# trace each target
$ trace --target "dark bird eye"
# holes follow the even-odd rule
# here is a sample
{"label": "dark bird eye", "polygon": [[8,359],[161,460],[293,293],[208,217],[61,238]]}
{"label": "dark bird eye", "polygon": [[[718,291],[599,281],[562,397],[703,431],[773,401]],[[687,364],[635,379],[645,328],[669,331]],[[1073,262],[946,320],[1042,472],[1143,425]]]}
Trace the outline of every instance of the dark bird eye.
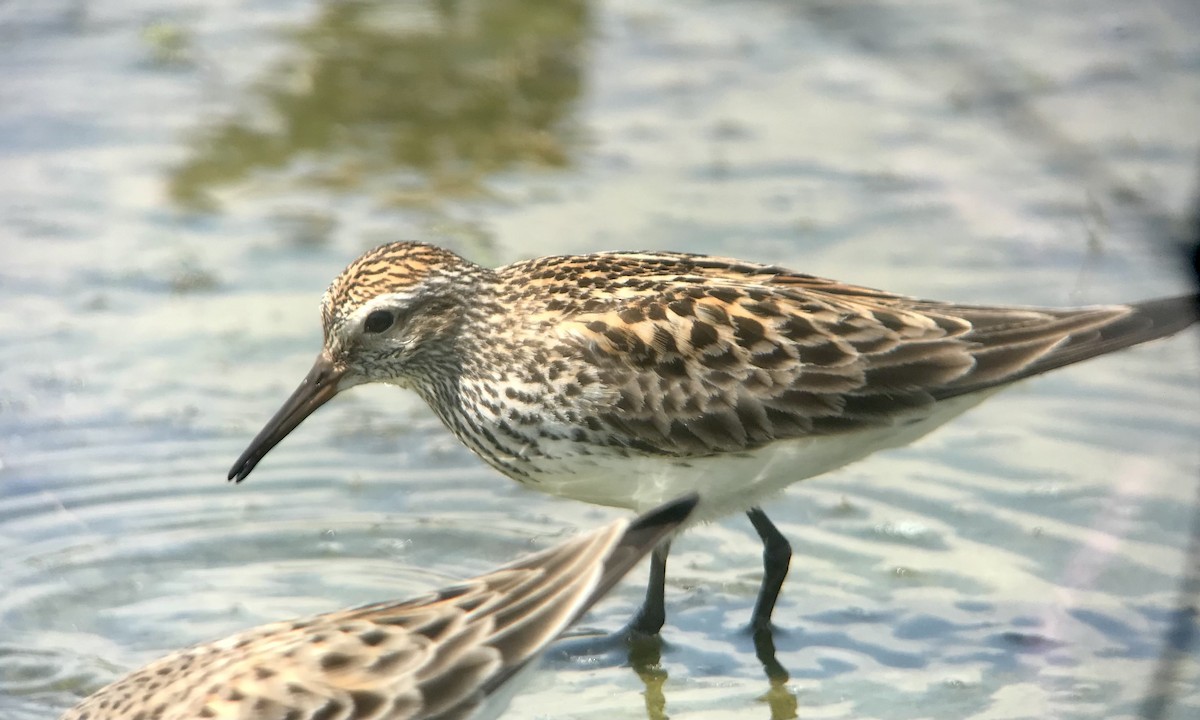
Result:
{"label": "dark bird eye", "polygon": [[370,313],[367,317],[364,324],[364,330],[369,333],[380,333],[385,331],[392,326],[395,320],[393,313],[386,310],[377,310]]}

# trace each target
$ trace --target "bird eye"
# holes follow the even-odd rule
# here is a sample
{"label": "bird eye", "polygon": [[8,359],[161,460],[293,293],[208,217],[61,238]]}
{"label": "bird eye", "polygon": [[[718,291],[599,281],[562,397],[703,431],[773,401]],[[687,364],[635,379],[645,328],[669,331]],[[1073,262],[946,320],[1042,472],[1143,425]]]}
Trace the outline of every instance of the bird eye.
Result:
{"label": "bird eye", "polygon": [[395,318],[392,312],[385,310],[377,310],[370,313],[366,318],[364,325],[365,332],[370,333],[381,333],[387,330],[393,325]]}

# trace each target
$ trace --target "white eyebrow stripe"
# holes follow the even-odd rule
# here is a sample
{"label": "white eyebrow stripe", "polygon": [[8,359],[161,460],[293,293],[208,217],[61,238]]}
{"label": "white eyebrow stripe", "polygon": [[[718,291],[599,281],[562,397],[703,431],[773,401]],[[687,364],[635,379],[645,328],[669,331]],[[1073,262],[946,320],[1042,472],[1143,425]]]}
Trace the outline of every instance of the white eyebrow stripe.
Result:
{"label": "white eyebrow stripe", "polygon": [[407,303],[411,302],[415,295],[411,293],[386,293],[373,298],[358,308],[347,318],[347,322],[353,325],[362,323],[371,312],[380,309],[392,310]]}

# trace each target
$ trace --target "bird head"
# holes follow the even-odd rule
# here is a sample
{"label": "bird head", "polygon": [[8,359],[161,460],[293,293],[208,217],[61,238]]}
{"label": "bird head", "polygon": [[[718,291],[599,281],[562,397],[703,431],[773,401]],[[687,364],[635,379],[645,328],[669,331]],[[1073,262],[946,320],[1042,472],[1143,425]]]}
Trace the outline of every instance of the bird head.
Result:
{"label": "bird head", "polygon": [[454,341],[467,303],[475,292],[480,274],[487,272],[447,250],[421,243],[397,242],[371,250],[352,262],[331,284],[322,300],[323,348],[306,377],[245,450],[229,472],[229,479],[240,482],[274,446],[313,412],[343,390],[365,383],[382,382],[416,388],[455,367]]}

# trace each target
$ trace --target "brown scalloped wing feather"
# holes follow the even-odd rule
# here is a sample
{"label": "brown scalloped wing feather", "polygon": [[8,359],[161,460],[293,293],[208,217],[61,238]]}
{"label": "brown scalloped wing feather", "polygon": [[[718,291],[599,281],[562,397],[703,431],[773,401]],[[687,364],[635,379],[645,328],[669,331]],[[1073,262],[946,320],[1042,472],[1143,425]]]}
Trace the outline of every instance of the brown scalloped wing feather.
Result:
{"label": "brown scalloped wing feather", "polygon": [[736,260],[657,253],[607,253],[580,258],[544,258],[521,267],[541,282],[535,290],[560,319],[543,319],[564,341],[558,352],[583,357],[601,385],[617,391],[597,398],[590,410],[601,427],[621,434],[627,446],[646,452],[685,457],[748,450],[781,439],[848,432],[910,421],[927,416],[937,400],[996,387],[1046,370],[1168,334],[1195,321],[1189,297],[1160,302],[1154,322],[1129,322],[1143,314],[1137,305],[1060,309],[966,306],[924,301]]}

